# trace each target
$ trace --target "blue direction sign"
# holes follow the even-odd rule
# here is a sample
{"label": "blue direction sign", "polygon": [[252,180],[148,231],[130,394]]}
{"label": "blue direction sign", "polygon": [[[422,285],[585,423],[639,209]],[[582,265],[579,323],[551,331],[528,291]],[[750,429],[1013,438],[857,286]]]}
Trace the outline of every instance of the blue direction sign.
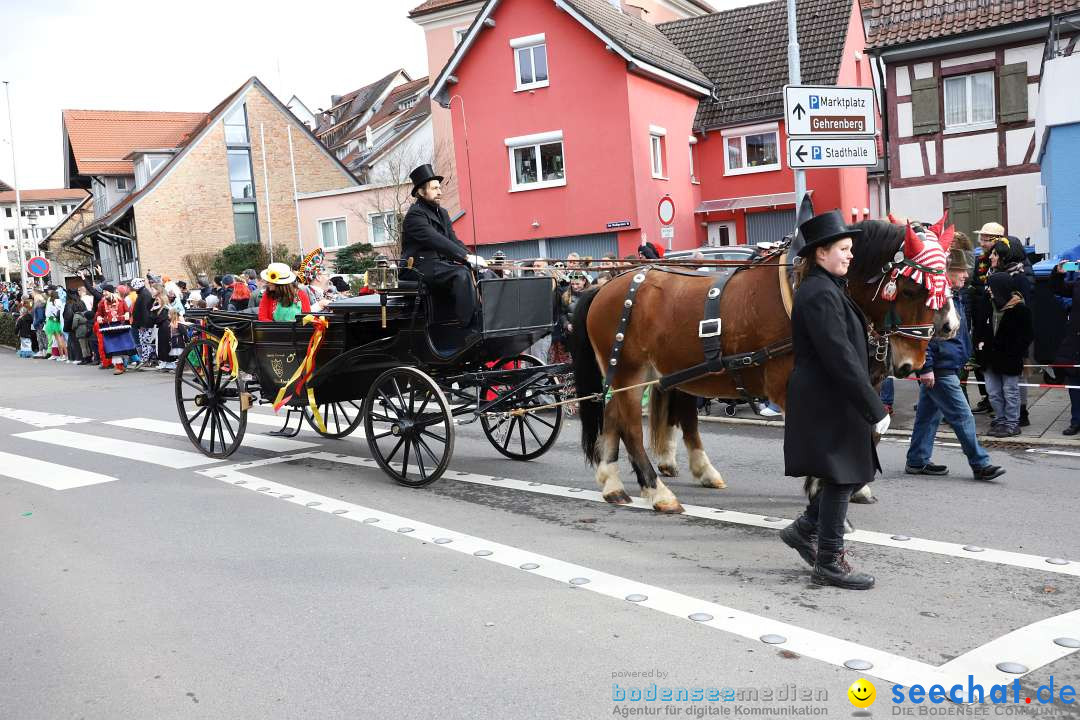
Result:
{"label": "blue direction sign", "polygon": [[51,266],[49,262],[45,257],[40,256],[30,257],[26,265],[27,272],[30,276],[37,277],[44,277],[48,276],[51,270]]}

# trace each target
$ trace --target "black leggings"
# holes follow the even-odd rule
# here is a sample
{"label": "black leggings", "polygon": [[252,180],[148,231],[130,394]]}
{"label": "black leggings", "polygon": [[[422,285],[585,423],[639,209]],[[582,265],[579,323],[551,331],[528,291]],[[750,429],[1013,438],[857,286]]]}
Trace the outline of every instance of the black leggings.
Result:
{"label": "black leggings", "polygon": [[837,554],[844,549],[844,530],[846,516],[851,495],[860,486],[854,485],[840,485],[822,481],[818,494],[809,502],[805,511],[797,520],[800,531],[808,535],[818,535],[818,555],[832,555]]}

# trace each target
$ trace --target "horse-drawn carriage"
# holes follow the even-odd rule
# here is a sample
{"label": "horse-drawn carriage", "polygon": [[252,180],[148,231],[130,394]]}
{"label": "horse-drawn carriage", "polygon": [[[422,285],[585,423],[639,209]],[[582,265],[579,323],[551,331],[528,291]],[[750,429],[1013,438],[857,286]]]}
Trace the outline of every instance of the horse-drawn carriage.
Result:
{"label": "horse-drawn carriage", "polygon": [[[419,282],[398,281],[396,268],[377,268],[371,285],[377,294],[337,301],[326,311],[290,323],[260,322],[248,313],[194,311],[187,317],[200,327],[179,360],[175,380],[175,395],[180,418],[192,443],[209,457],[224,458],[238,450],[246,430],[248,408],[258,402],[289,410],[281,435],[295,435],[304,421],[322,437],[344,438],[362,426],[374,459],[397,483],[419,487],[436,481],[445,470],[453,454],[456,426],[477,421],[494,448],[511,459],[526,460],[541,456],[556,442],[563,421],[562,406],[549,407],[561,398],[569,365],[547,365],[524,351],[552,329],[552,287],[548,278],[515,278],[482,280],[478,283],[482,309],[482,327],[470,332],[444,318],[444,306]],[[289,428],[295,413],[296,428]]]}

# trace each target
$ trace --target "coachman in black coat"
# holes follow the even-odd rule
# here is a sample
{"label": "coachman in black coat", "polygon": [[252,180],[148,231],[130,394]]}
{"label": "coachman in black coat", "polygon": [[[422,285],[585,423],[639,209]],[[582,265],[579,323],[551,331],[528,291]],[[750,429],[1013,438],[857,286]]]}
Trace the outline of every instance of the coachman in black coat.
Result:
{"label": "coachman in black coat", "polygon": [[785,475],[799,477],[812,476],[825,482],[846,485],[861,485],[868,481],[880,467],[872,435],[873,425],[887,414],[870,380],[866,318],[848,294],[846,281],[815,265],[800,285],[793,303],[792,317],[794,368],[788,383],[785,413]]}
{"label": "coachman in black coat", "polygon": [[[463,324],[468,324],[472,319],[476,306],[476,296],[471,272],[466,263],[468,250],[455,234],[447,211],[437,204],[419,198],[408,210],[403,223],[402,259],[413,258],[413,269],[422,275],[424,283],[438,296],[448,296],[453,305],[455,317]],[[411,172],[414,194],[432,180],[442,181],[442,177],[435,174],[430,165],[424,165]]]}

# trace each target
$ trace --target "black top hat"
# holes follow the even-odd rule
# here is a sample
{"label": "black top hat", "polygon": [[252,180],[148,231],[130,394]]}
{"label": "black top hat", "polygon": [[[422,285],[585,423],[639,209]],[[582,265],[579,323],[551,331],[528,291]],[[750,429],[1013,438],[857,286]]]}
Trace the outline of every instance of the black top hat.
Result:
{"label": "black top hat", "polygon": [[444,178],[440,175],[436,174],[433,168],[430,164],[424,164],[413,170],[410,174],[410,178],[413,184],[412,196],[415,197],[418,189],[431,180],[437,180],[441,182]]}
{"label": "black top hat", "polygon": [[798,252],[799,257],[807,257],[812,251],[818,247],[844,237],[856,238],[862,234],[862,230],[847,225],[838,211],[833,210],[814,217],[799,225],[799,232],[805,240],[805,244]]}

